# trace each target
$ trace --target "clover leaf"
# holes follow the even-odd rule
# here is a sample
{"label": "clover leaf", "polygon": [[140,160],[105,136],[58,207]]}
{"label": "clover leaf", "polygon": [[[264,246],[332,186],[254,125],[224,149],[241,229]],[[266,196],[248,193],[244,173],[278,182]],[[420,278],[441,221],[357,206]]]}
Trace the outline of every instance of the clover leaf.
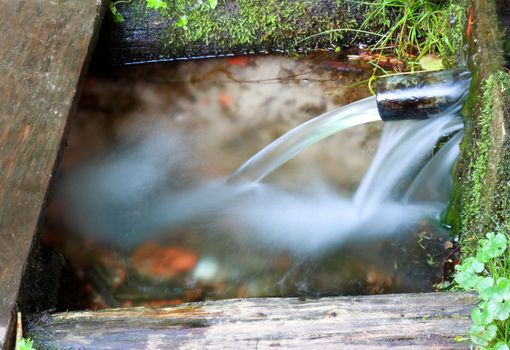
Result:
{"label": "clover leaf", "polygon": [[485,302],[479,306],[474,308],[471,314],[472,322],[473,320],[473,325],[480,326],[484,326],[490,323],[489,318],[489,314],[487,308],[487,302]]}
{"label": "clover leaf", "polygon": [[16,348],[20,350],[35,350],[35,348],[33,346],[33,342],[31,339],[27,339],[23,338],[19,340],[18,340],[16,344]]}
{"label": "clover leaf", "polygon": [[487,346],[490,342],[492,340],[496,337],[497,331],[497,327],[492,324],[486,327],[474,325],[476,326],[471,327],[470,334],[471,338],[476,345]]}
{"label": "clover leaf", "polygon": [[510,301],[503,301],[489,300],[487,306],[489,314],[489,321],[496,320],[504,321],[505,320],[509,318],[510,314]]}
{"label": "clover leaf", "polygon": [[484,270],[484,264],[480,262],[473,257],[468,258],[460,265],[454,266],[457,273],[455,276],[455,280],[458,284],[464,288],[469,289],[474,289],[479,281],[477,274]]}
{"label": "clover leaf", "polygon": [[494,285],[494,281],[492,277],[486,277],[476,281],[479,283],[475,287],[476,290],[479,294],[482,300],[487,300],[491,298],[495,293],[497,293],[496,289],[497,289]]}
{"label": "clover leaf", "polygon": [[475,257],[465,258],[461,264],[455,267],[456,272],[454,280],[462,289],[477,292],[481,303],[474,308],[471,314],[472,324],[469,335],[473,343],[483,350],[510,350],[508,342],[510,335],[510,263],[505,255],[510,245],[507,233],[499,233],[489,232],[484,240],[480,240]]}
{"label": "clover leaf", "polygon": [[494,346],[487,349],[488,350],[510,350],[508,344],[502,342],[498,342],[498,343],[494,345]]}
{"label": "clover leaf", "polygon": [[494,232],[490,232],[486,234],[487,239],[482,240],[477,252],[477,260],[484,263],[488,261],[493,258],[496,258],[502,255],[505,251],[507,247],[507,239],[505,235],[500,233],[496,234]]}
{"label": "clover leaf", "polygon": [[484,300],[492,300],[500,302],[504,300],[510,299],[510,279],[503,277],[498,278],[495,284],[490,286],[486,286],[478,288],[477,289],[481,298]]}

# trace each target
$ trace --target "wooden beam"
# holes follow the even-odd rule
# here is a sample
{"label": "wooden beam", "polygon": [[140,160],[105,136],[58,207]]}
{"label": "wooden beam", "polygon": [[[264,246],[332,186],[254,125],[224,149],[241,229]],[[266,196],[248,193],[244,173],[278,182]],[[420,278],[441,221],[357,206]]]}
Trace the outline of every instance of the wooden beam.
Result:
{"label": "wooden beam", "polygon": [[186,304],[174,307],[157,309],[139,308],[61,313],[42,317],[31,325],[27,335],[33,338],[37,349],[263,349],[272,348],[299,349],[388,349],[469,349],[469,344],[454,341],[454,337],[466,335],[470,322],[470,312],[477,299],[473,295],[462,293],[429,293],[425,294],[403,294],[351,297],[335,297],[304,301],[294,298],[274,298],[240,299]]}
{"label": "wooden beam", "polygon": [[11,334],[15,305],[23,271],[35,234],[49,184],[53,174],[69,116],[72,112],[78,97],[79,83],[94,44],[94,40],[102,19],[104,0],[56,1],[29,0],[21,1],[0,0],[0,22],[2,29],[0,36],[0,237],[0,348],[7,348]]}

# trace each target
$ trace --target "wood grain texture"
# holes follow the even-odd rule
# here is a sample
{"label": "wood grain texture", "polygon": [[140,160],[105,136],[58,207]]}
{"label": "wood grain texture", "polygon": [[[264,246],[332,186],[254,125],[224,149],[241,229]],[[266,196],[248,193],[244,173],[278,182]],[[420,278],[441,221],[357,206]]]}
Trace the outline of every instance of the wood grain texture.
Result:
{"label": "wood grain texture", "polygon": [[0,21],[2,28],[0,35],[0,233],[0,348],[7,347],[13,314],[23,270],[35,233],[48,188],[57,160],[68,118],[76,101],[80,78],[83,74],[103,12],[102,0],[58,1],[34,0],[19,1],[0,0]]}
{"label": "wood grain texture", "polygon": [[335,297],[304,301],[293,298],[275,298],[241,299],[187,304],[175,307],[156,309],[140,308],[60,313],[44,317],[33,323],[27,334],[36,341],[37,349],[264,349],[271,348],[294,349],[459,349],[469,349],[469,344],[453,341],[454,336],[466,334],[470,324],[469,315],[476,300],[471,294],[455,293],[428,293],[424,294],[401,294],[354,297]]}

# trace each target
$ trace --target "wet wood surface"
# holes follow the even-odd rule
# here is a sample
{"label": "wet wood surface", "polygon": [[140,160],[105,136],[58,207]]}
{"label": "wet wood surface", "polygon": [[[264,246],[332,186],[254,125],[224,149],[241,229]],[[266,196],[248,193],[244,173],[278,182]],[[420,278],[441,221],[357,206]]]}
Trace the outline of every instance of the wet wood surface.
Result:
{"label": "wet wood surface", "polygon": [[60,313],[42,317],[31,325],[27,335],[35,339],[37,349],[266,349],[270,348],[305,349],[469,349],[469,343],[455,341],[453,337],[465,335],[470,325],[469,315],[476,300],[472,295],[461,293],[427,293],[423,294],[401,294],[353,297],[335,297],[304,301],[294,298],[273,298],[241,299],[185,304],[177,307],[155,309],[143,308],[117,309]]}
{"label": "wet wood surface", "polygon": [[23,271],[37,227],[49,184],[53,174],[69,116],[77,99],[79,83],[94,44],[94,39],[99,28],[104,11],[101,0],[59,1],[47,1],[35,0],[17,1],[1,0],[0,8],[2,30],[0,38],[0,238],[0,348],[7,348],[11,334],[15,305]]}

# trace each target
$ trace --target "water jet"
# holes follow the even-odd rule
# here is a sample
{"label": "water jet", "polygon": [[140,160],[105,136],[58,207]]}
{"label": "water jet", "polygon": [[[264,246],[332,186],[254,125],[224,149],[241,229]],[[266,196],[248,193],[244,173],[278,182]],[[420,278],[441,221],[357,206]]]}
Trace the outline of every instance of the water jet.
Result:
{"label": "water jet", "polygon": [[257,153],[242,165],[226,180],[230,184],[235,184],[251,182],[259,182],[302,150],[342,130],[358,125],[374,121],[388,121],[421,120],[458,112],[467,93],[472,74],[464,67],[451,70],[422,72],[411,74],[394,75],[378,79],[376,96],[366,98],[326,113],[312,119],[287,132]]}
{"label": "water jet", "polygon": [[[68,172],[61,187],[61,201],[69,204],[69,216],[64,217],[66,227],[72,227],[76,245],[88,239],[113,250],[130,275],[117,286],[103,288],[96,271],[97,267],[110,271],[108,263],[98,259],[84,267],[88,279],[113,306],[132,300],[136,303],[185,296],[191,282],[210,287],[223,283],[229,288],[211,292],[214,298],[234,297],[245,290],[248,296],[356,294],[398,291],[426,291],[439,277],[435,267],[442,261],[443,243],[449,237],[439,220],[451,192],[450,172],[459,152],[458,143],[462,136],[463,121],[458,114],[457,97],[451,98],[453,107],[431,113],[427,119],[382,123],[376,96],[348,104],[367,95],[367,90],[350,95],[350,89],[343,90],[337,71],[315,71],[311,77],[327,78],[332,75],[338,78],[314,95],[317,84],[313,82],[254,85],[249,94],[237,93],[237,85],[193,87],[188,90],[200,102],[203,95],[230,94],[236,107],[249,105],[230,113],[237,119],[220,118],[229,111],[223,103],[214,114],[210,103],[185,104],[187,113],[167,127],[137,129],[133,122],[134,133],[122,137],[108,153]],[[228,174],[242,162],[277,136],[325,110],[331,110],[342,103],[347,106],[329,113],[330,118],[317,118],[298,128],[297,143],[283,144],[258,170],[277,169],[282,159],[277,152],[289,157],[296,148],[314,144],[333,132],[372,121],[379,122],[355,128],[310,149],[266,180],[258,183],[248,178],[235,185],[227,181]],[[164,270],[157,264],[167,255],[197,262],[196,269],[180,273],[177,280],[173,265]],[[233,68],[240,77],[255,81],[255,68],[278,73],[274,66],[255,65],[243,70]],[[181,101],[172,99],[164,85],[160,95],[182,114]],[[291,68],[297,74],[311,65],[284,61],[285,73]],[[153,104],[157,86],[149,85],[146,95]],[[207,73],[219,64],[211,61],[211,66],[201,68]],[[416,244],[423,239],[431,243],[425,247]],[[269,105],[268,99],[278,100],[281,105]],[[162,116],[174,115],[165,106]],[[258,91],[265,92],[255,103],[251,96],[260,96]],[[407,84],[402,96],[412,91]],[[138,107],[132,114],[144,115]],[[296,107],[288,102],[293,97],[297,103]],[[465,93],[460,86],[458,100]],[[116,87],[111,96],[120,95]],[[200,294],[207,298],[207,289]]]}

